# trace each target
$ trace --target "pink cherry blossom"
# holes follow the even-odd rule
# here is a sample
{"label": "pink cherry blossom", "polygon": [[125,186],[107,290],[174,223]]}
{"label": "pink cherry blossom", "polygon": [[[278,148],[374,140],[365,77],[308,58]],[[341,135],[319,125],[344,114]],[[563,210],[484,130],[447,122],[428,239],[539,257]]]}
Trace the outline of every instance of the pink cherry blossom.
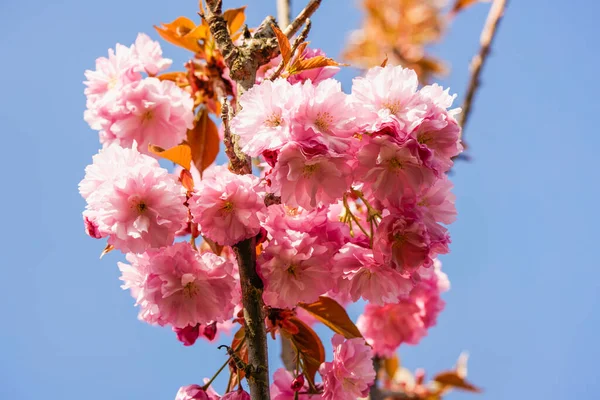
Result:
{"label": "pink cherry blossom", "polygon": [[304,233],[292,231],[274,233],[274,238],[269,243],[258,259],[259,272],[265,284],[263,298],[266,304],[272,307],[283,308],[292,308],[299,302],[312,302],[317,300],[319,296],[331,289],[330,268],[329,261],[328,248],[319,244],[317,238]]}
{"label": "pink cherry blossom", "polygon": [[421,163],[417,149],[417,143],[412,140],[399,142],[387,135],[374,137],[363,146],[357,156],[359,164],[355,174],[364,184],[365,190],[380,200],[384,200],[394,196],[399,197],[410,195],[434,182],[435,174]]}
{"label": "pink cherry blossom", "polygon": [[184,344],[184,346],[190,346],[194,344],[198,338],[200,334],[201,326],[199,323],[194,325],[189,325],[185,327],[181,328],[173,327],[173,330],[176,334],[178,340]]}
{"label": "pink cherry blossom", "polygon": [[358,77],[353,80],[352,95],[354,101],[362,106],[362,111],[357,115],[357,119],[362,122],[366,130],[370,132],[377,132],[390,123],[402,132],[407,133],[413,130],[426,114],[426,106],[417,94],[418,80],[416,73],[412,70],[398,66],[387,66],[385,67],[376,67],[369,69],[364,77]]}
{"label": "pink cherry blossom", "polygon": [[124,85],[133,82],[141,80],[142,76],[136,72],[137,59],[129,47],[117,44],[114,50],[109,48],[108,57],[101,57],[96,60],[96,70],[85,70],[85,77],[88,79],[83,83],[87,86],[84,92],[88,100],[87,107],[93,107],[95,103],[101,99],[106,93],[112,90],[117,90]]}
{"label": "pink cherry blossom", "polygon": [[290,138],[292,120],[302,96],[300,85],[292,85],[284,79],[278,79],[272,82],[267,80],[253,87],[241,96],[239,100],[242,110],[231,120],[231,127],[232,133],[239,135],[242,146],[242,151],[251,156],[257,156],[266,150],[275,150],[281,148]]}
{"label": "pink cherry blossom", "polygon": [[296,143],[288,143],[281,151],[277,163],[270,176],[272,190],[281,197],[282,202],[293,207],[299,206],[309,210],[320,205],[328,205],[340,199],[351,184],[352,172],[347,157],[319,151],[318,149],[307,149]]}
{"label": "pink cherry blossom", "polygon": [[[273,381],[270,388],[271,400],[295,400],[296,392],[292,387],[294,380],[294,376],[288,371],[282,368],[275,370],[273,377]],[[317,394],[313,395],[303,394],[298,394],[298,400],[321,400],[321,395]],[[309,390],[308,382],[304,382],[302,393]]]}
{"label": "pink cherry blossom", "polygon": [[440,225],[423,218],[415,209],[405,208],[401,210],[397,210],[382,219],[375,233],[373,243],[374,256],[377,261],[385,264],[390,263],[404,273],[409,275],[421,266],[427,267],[432,265],[433,259],[437,254],[445,254],[449,251],[448,246],[450,240],[446,229]]}
{"label": "pink cherry blossom", "polygon": [[207,177],[197,183],[195,192],[189,203],[194,222],[198,222],[200,231],[209,238],[222,245],[232,245],[240,241],[257,235],[260,230],[259,215],[266,209],[264,203],[264,189],[261,188],[259,179],[252,175],[237,175],[230,172],[225,165],[214,169],[214,177]]}
{"label": "pink cherry blossom", "polygon": [[315,85],[309,81],[304,83],[302,87],[303,100],[294,119],[292,134],[293,140],[310,145],[320,144],[326,146],[335,152],[342,153],[348,150],[356,139],[351,136],[359,130],[354,122],[355,111],[346,94],[342,92],[340,83],[333,79],[326,79]]}
{"label": "pink cherry blossom", "polygon": [[137,140],[141,152],[148,153],[148,143],[165,148],[173,147],[185,139],[187,130],[193,128],[193,100],[188,94],[171,81],[161,81],[156,78],[148,78],[121,88],[118,99],[97,112],[105,122],[97,122],[108,132],[100,137],[105,146],[115,142],[124,147],[131,147],[133,142]]}
{"label": "pink cherry blossom", "polygon": [[209,400],[207,393],[203,390],[201,386],[194,384],[190,385],[182,386],[178,391],[175,400]]}
{"label": "pink cherry blossom", "polygon": [[127,259],[131,264],[118,263],[122,273],[123,289],[130,288],[140,310],[139,318],[149,323],[163,325],[170,324],[176,328],[182,328],[219,321],[229,318],[234,307],[233,296],[235,281],[231,275],[232,266],[227,260],[212,253],[197,253],[188,242],[181,242],[156,250],[152,250],[140,255],[128,255]]}
{"label": "pink cherry blossom", "polygon": [[457,211],[456,212],[455,202],[456,196],[451,191],[453,185],[451,181],[445,177],[436,181],[433,185],[422,190],[417,199],[417,206],[422,210],[423,214],[438,222],[449,224],[453,223],[456,219]]}
{"label": "pink cherry blossom", "polygon": [[221,400],[249,400],[251,399],[249,394],[245,391],[241,389],[238,389],[225,394],[221,398]]}
{"label": "pink cherry blossom", "polygon": [[82,196],[86,200],[95,194],[102,195],[101,188],[112,185],[114,180],[122,174],[124,170],[134,167],[136,165],[145,165],[150,168],[156,167],[157,163],[153,158],[142,155],[137,148],[137,143],[134,143],[130,149],[121,147],[117,145],[105,147],[92,157],[93,162],[85,168],[85,177],[79,184],[79,191]]}
{"label": "pink cherry blossom", "polygon": [[357,321],[357,326],[364,336],[368,343],[372,345],[375,353],[383,357],[390,357],[402,343],[415,345],[426,335],[429,328],[435,325],[438,314],[443,310],[445,302],[439,297],[441,292],[448,290],[449,284],[447,277],[441,270],[441,264],[436,260],[432,268],[423,268],[418,272],[421,278],[408,296],[401,297],[396,304],[389,304],[382,306],[367,304],[363,313]]}
{"label": "pink cherry blossom", "polygon": [[410,278],[405,276],[390,266],[381,264],[375,261],[372,250],[352,243],[346,243],[333,258],[332,276],[339,277],[338,286],[339,292],[348,294],[353,302],[358,301],[361,297],[365,300],[378,305],[395,302],[399,296],[406,295],[411,291],[413,284]]}
{"label": "pink cherry blossom", "polygon": [[323,379],[323,383],[324,389],[322,397],[325,400],[355,400],[360,397],[366,397],[373,382],[376,374],[373,367],[373,354],[372,350],[365,342],[363,338],[357,338],[345,340],[343,336],[337,334],[332,338],[332,343],[334,351],[334,357],[333,362],[326,362],[321,365],[319,371]]}
{"label": "pink cherry blossom", "polygon": [[99,236],[109,236],[108,243],[124,252],[142,252],[149,248],[156,248],[169,245],[173,242],[176,232],[182,229],[187,222],[188,213],[185,204],[185,190],[179,183],[175,177],[159,166],[157,161],[146,155],[136,154],[136,148],[124,149],[116,146],[94,157],[94,166],[89,166],[85,177],[79,185],[88,204],[83,216],[92,222]]}
{"label": "pink cherry blossom", "polygon": [[133,46],[132,47],[132,54],[135,58],[141,71],[144,71],[151,76],[153,76],[167,69],[172,64],[172,60],[168,59],[162,57],[162,50],[159,43],[153,40],[147,35],[143,33],[139,33]]}
{"label": "pink cherry blossom", "polygon": [[460,134],[461,130],[456,120],[445,113],[436,116],[436,118],[427,118],[411,132],[411,136],[415,138],[419,144],[422,157],[432,168],[440,172],[446,172],[452,167],[453,163],[452,158],[460,154],[463,149],[460,139]]}

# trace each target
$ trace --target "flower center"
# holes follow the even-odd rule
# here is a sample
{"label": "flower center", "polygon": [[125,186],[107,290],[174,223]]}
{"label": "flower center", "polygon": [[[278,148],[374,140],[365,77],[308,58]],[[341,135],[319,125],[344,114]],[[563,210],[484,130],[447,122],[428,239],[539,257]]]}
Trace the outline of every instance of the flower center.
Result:
{"label": "flower center", "polygon": [[225,201],[221,209],[224,213],[228,214],[232,212],[234,207],[233,203],[230,201]]}
{"label": "flower center", "polygon": [[330,113],[326,112],[321,112],[319,113],[318,113],[317,117],[314,123],[317,128],[322,132],[330,131],[329,130],[332,123],[333,125],[333,117]]}
{"label": "flower center", "polygon": [[265,120],[264,124],[270,127],[277,127],[281,125],[282,121],[281,114],[273,113]]}
{"label": "flower center", "polygon": [[319,165],[317,164],[308,164],[310,165],[305,165],[303,169],[303,173],[304,177],[308,178],[315,174],[318,170],[319,169]]}
{"label": "flower center", "polygon": [[292,264],[287,268],[287,272],[295,278],[297,278],[296,271],[297,266]]}
{"label": "flower center", "polygon": [[401,102],[398,100],[394,100],[396,101],[388,101],[383,103],[383,108],[387,109],[393,114],[397,114],[402,108]]}
{"label": "flower center", "polygon": [[184,286],[183,291],[184,296],[191,298],[195,296],[198,292],[199,290],[195,282],[189,282]]}
{"label": "flower center", "polygon": [[152,120],[153,118],[153,114],[152,110],[149,110],[142,114],[142,122],[147,122]]}
{"label": "flower center", "polygon": [[143,214],[148,208],[147,204],[143,201],[141,201],[135,205],[135,207],[139,214]]}
{"label": "flower center", "polygon": [[118,81],[118,77],[117,76],[113,76],[108,82],[107,86],[109,90],[113,88],[117,85]]}
{"label": "flower center", "polygon": [[426,144],[432,140],[432,134],[429,132],[425,132],[417,135],[417,139],[418,143],[422,144]]}
{"label": "flower center", "polygon": [[403,163],[396,158],[395,158],[388,160],[388,165],[390,170],[395,171],[404,169],[403,168]]}

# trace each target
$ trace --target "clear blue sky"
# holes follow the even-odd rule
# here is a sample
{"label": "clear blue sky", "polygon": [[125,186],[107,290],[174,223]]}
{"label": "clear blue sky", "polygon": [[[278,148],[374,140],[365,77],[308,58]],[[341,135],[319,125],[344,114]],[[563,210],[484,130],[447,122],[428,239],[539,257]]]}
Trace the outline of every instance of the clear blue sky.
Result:
{"label": "clear blue sky", "polygon": [[[600,113],[597,41],[600,36],[599,3],[594,1],[512,1],[485,73],[467,135],[473,161],[457,165],[454,176],[459,212],[458,222],[452,226],[452,253],[442,259],[453,286],[446,296],[447,308],[421,345],[400,350],[404,365],[435,371],[450,367],[463,349],[471,352],[470,379],[486,389],[482,396],[455,394],[453,399],[543,399],[592,398],[600,389],[597,379],[600,275],[596,254],[598,235],[597,200],[600,196],[597,160],[600,143],[597,120]],[[202,381],[223,358],[213,345],[180,346],[170,331],[139,323],[131,297],[119,287],[116,253],[97,260],[103,244],[84,235],[80,213],[84,206],[76,187],[98,146],[97,136],[84,122],[83,72],[118,41],[128,45],[144,30],[156,38],[151,25],[183,15],[195,16],[196,0],[18,1],[1,0],[0,5],[3,33],[0,37],[0,107],[3,167],[1,206],[2,289],[0,293],[0,399],[172,400],[180,385]],[[452,63],[453,74],[443,83],[462,95],[467,79],[467,63],[478,46],[478,37],[488,6],[479,5],[461,15],[437,53]],[[341,0],[326,0],[313,20],[312,42],[336,57],[349,30],[359,25],[359,10]],[[274,12],[274,1],[249,1],[249,22],[256,25],[264,14]],[[165,53],[181,66],[187,54],[167,45]],[[347,88],[354,71],[346,70],[339,75]],[[225,0],[227,6],[241,5],[243,1]],[[294,0],[298,9],[304,1]]]}

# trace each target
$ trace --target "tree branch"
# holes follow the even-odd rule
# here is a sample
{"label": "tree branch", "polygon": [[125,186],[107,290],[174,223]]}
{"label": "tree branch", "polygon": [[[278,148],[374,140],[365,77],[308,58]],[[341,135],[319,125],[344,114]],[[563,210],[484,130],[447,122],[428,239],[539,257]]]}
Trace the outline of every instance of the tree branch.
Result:
{"label": "tree branch", "polygon": [[289,39],[294,36],[307,19],[311,17],[321,4],[321,0],[311,0],[308,4],[298,15],[291,24],[288,25],[283,32]]}
{"label": "tree branch", "polygon": [[383,400],[383,396],[380,389],[378,384],[379,382],[379,374],[381,367],[381,359],[377,356],[373,356],[373,365],[376,375],[373,384],[370,389],[369,394],[369,400]]}
{"label": "tree branch", "polygon": [[[468,84],[466,97],[463,106],[461,117],[459,122],[462,128],[463,132],[468,121],[476,92],[480,85],[480,77],[486,60],[490,53],[492,43],[497,31],[501,19],[506,8],[507,0],[494,0],[489,12],[483,29],[480,38],[480,42],[481,46],[479,52],[473,58],[470,65],[470,79]],[[464,137],[460,136],[465,148]]]}
{"label": "tree branch", "polygon": [[279,24],[280,28],[285,28],[290,24],[291,18],[291,0],[277,0],[277,17]]}

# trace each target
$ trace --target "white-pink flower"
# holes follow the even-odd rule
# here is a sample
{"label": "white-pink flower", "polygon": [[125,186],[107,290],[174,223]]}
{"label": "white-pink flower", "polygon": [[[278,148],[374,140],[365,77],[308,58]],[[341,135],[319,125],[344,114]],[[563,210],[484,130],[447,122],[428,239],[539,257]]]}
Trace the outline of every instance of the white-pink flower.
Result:
{"label": "white-pink flower", "polygon": [[185,190],[173,175],[161,167],[155,159],[138,153],[136,148],[126,149],[114,145],[94,157],[94,164],[86,169],[86,175],[80,185],[80,190],[88,203],[84,215],[96,228],[100,236],[109,236],[108,243],[124,252],[142,252],[149,248],[156,248],[169,245],[173,242],[176,232],[183,228],[187,222],[187,209],[184,204],[186,199]]}
{"label": "white-pink flower", "polygon": [[251,156],[257,156],[266,150],[275,150],[281,148],[290,138],[292,120],[302,96],[300,85],[292,85],[284,79],[278,79],[274,81],[267,80],[253,87],[241,96],[239,100],[242,110],[231,120],[231,127],[232,133],[239,135],[242,146],[242,151]]}
{"label": "white-pink flower", "polygon": [[408,134],[422,120],[426,112],[426,105],[422,102],[417,94],[418,80],[416,73],[412,70],[398,66],[388,66],[384,67],[374,67],[368,70],[364,77],[358,77],[353,80],[352,93],[353,100],[362,107],[357,117],[367,131],[376,132],[386,125],[391,124],[396,125],[399,131]]}
{"label": "white-pink flower", "polygon": [[352,243],[346,243],[333,258],[332,266],[332,275],[338,279],[338,292],[349,295],[351,300],[355,302],[361,298],[374,304],[382,305],[395,302],[399,296],[408,295],[413,287],[413,283],[410,277],[406,277],[390,265],[385,265],[375,261],[372,250]]}
{"label": "white-pink flower", "polygon": [[457,211],[455,205],[456,196],[451,191],[453,184],[445,175],[442,178],[436,181],[433,185],[426,188],[419,194],[416,201],[416,205],[421,209],[424,214],[437,222],[448,224],[453,223],[456,219]]}
{"label": "white-pink flower", "polygon": [[132,54],[140,70],[146,72],[148,75],[153,76],[169,68],[173,61],[162,57],[162,50],[159,43],[157,41],[153,41],[149,36],[143,33],[139,33],[134,44],[131,48]]}
{"label": "white-pink flower", "polygon": [[302,143],[306,146],[313,146],[317,144],[325,145],[331,150],[338,153],[343,153],[347,151],[355,140],[352,136],[358,131],[355,122],[355,111],[353,105],[349,100],[349,96],[342,92],[340,81],[332,79],[326,79],[315,85],[309,80],[302,85],[302,100],[292,126],[292,136],[295,141]]}
{"label": "white-pink flower", "polygon": [[107,133],[101,136],[101,141],[105,146],[115,142],[124,147],[131,147],[133,142],[137,141],[141,152],[148,153],[147,146],[151,144],[166,148],[173,147],[185,139],[187,130],[193,128],[193,101],[189,94],[170,81],[161,81],[156,78],[147,78],[141,81],[122,87],[119,92],[119,96],[114,103],[106,105],[98,113],[106,122],[103,126]]}
{"label": "white-pink flower", "polygon": [[365,190],[381,201],[409,196],[432,184],[436,177],[433,171],[422,164],[417,151],[417,143],[413,140],[399,142],[389,135],[372,137],[360,150],[357,155],[359,163],[355,174],[364,184]]}
{"label": "white-pink flower", "polygon": [[426,335],[429,328],[435,325],[437,317],[444,307],[444,302],[440,297],[440,293],[449,289],[449,282],[446,275],[441,270],[441,264],[436,259],[433,267],[419,269],[420,278],[415,287],[408,296],[400,297],[396,303],[382,306],[367,304],[363,313],[357,321],[357,326],[377,355],[384,357],[390,357],[402,343],[415,345]]}
{"label": "white-pink flower", "polygon": [[196,384],[181,386],[176,395],[175,400],[209,400],[209,397],[204,389],[200,386]]}
{"label": "white-pink flower", "polygon": [[323,379],[323,392],[322,396],[323,400],[355,400],[361,397],[366,397],[372,384],[373,384],[376,374],[373,365],[373,351],[365,342],[363,338],[357,338],[345,340],[343,336],[336,334],[332,339],[332,343],[334,351],[334,357],[333,362],[326,362],[321,365],[319,371]]}
{"label": "white-pink flower", "polygon": [[318,238],[311,235],[290,230],[272,233],[274,237],[268,244],[257,261],[259,273],[265,285],[263,296],[265,303],[271,307],[284,308],[292,308],[299,302],[313,302],[328,291],[335,288],[335,282],[331,279],[328,248],[318,243]]}
{"label": "white-pink flower", "polygon": [[[290,372],[282,368],[275,370],[273,377],[273,382],[271,385],[270,390],[271,400],[294,400],[296,395],[298,400],[320,400],[322,397],[318,394],[311,395],[305,394],[301,394],[291,388],[294,381],[294,378]],[[309,386],[307,380],[299,391],[304,392],[309,391]]]}
{"label": "white-pink flower", "polygon": [[108,92],[112,90],[117,90],[124,85],[136,81],[141,80],[142,76],[136,71],[137,63],[137,59],[129,47],[117,44],[114,50],[109,48],[108,57],[99,57],[96,61],[96,70],[85,70],[85,77],[88,79],[83,83],[87,86],[84,91],[87,98],[87,104],[88,108],[92,107]]}
{"label": "white-pink flower", "polygon": [[319,149],[305,148],[297,143],[292,142],[284,146],[280,153],[276,164],[270,176],[272,190],[281,197],[283,203],[292,207],[302,207],[309,210],[322,205],[328,205],[337,201],[349,189],[352,178],[352,171],[347,157],[329,152],[324,152]]}
{"label": "white-pink flower", "polygon": [[194,222],[198,222],[200,231],[209,238],[222,245],[232,245],[240,241],[257,235],[260,230],[260,222],[259,217],[266,208],[264,202],[264,191],[258,178],[252,175],[236,175],[229,171],[226,166],[215,167],[211,177],[206,177],[197,183],[194,194],[189,203]]}
{"label": "white-pink flower", "polygon": [[184,328],[190,325],[207,324],[214,321],[221,322],[230,317],[234,307],[233,294],[236,281],[231,275],[233,266],[226,259],[209,252],[201,254],[195,250],[186,242],[181,242],[157,250],[153,249],[143,254],[130,254],[126,257],[130,264],[118,263],[122,273],[123,289],[130,289],[131,293],[140,309],[139,318],[149,323],[163,325],[169,324],[176,328]]}
{"label": "white-pink flower", "polygon": [[405,275],[409,276],[421,266],[428,267],[432,265],[434,257],[439,254],[445,254],[449,251],[448,246],[450,239],[446,229],[428,218],[424,218],[418,211],[410,207],[406,207],[398,210],[394,210],[380,221],[373,239],[373,250],[375,259],[380,263],[392,265]]}

